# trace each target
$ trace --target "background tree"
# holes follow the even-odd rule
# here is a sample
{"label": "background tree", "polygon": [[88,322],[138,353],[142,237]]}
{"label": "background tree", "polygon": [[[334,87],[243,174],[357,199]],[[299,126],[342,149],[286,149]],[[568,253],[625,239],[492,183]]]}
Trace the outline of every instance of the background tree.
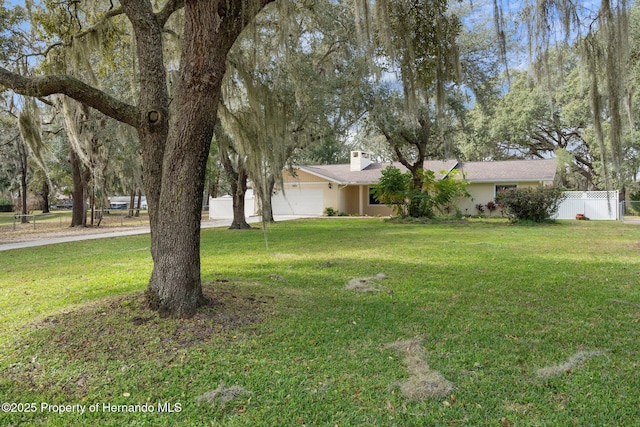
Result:
{"label": "background tree", "polygon": [[[483,115],[480,107],[476,106],[474,113],[479,116],[474,129],[476,146],[466,153],[467,158],[474,160],[490,159],[529,158],[548,158],[555,155],[561,157],[569,168],[565,184],[573,188],[594,189],[599,185],[598,170],[599,166],[597,144],[593,139],[591,115],[588,98],[588,88],[583,84],[584,80],[576,59],[570,63],[565,57],[564,67],[573,69],[571,73],[557,72],[550,78],[553,90],[536,82],[528,72],[512,72],[510,90],[496,103],[491,116]],[[479,150],[478,147],[494,146],[486,150]],[[565,152],[569,157],[561,155]]]}
{"label": "background tree", "polygon": [[[41,177],[39,181],[40,189],[48,194],[49,182],[47,174],[46,153],[46,148],[43,142],[40,123],[40,113],[35,100],[7,95],[2,98],[3,125],[6,129],[6,133],[3,133],[3,149],[6,161],[2,168],[7,180],[8,187],[17,189],[19,193],[21,223],[28,223],[27,215],[30,211],[29,198],[29,192],[35,172],[39,171]],[[12,186],[11,182],[20,184]]]}
{"label": "background tree", "polygon": [[[19,138],[13,139],[20,178],[20,194],[22,219],[23,223],[27,222],[29,180],[33,179],[33,172],[39,170],[45,179],[40,181],[42,192],[48,194],[49,183],[47,178],[46,149],[42,139],[40,109],[36,100],[28,97],[14,96],[10,93],[3,93],[3,111],[15,119],[15,127],[19,134]],[[0,57],[15,72],[19,74],[28,74],[29,57],[28,52],[38,44],[34,32],[23,28],[26,17],[23,8],[8,11],[0,4],[0,24],[3,24],[0,40],[3,46],[3,53]],[[45,212],[49,205],[45,202]]]}
{"label": "background tree", "polygon": [[[621,197],[624,197],[625,180],[623,162],[625,149],[624,134],[624,106],[629,98],[630,78],[627,72],[629,68],[629,28],[628,9],[630,5],[626,0],[603,0],[598,4],[567,1],[548,1],[527,3],[522,13],[523,21],[528,23],[529,46],[533,62],[547,66],[550,46],[555,43],[575,43],[579,50],[579,55],[585,66],[594,135],[597,143],[602,167],[602,177],[606,188],[616,187],[622,190]],[[561,28],[564,33],[564,39],[560,41],[557,36]],[[496,0],[496,10],[501,8]],[[632,114],[631,110],[627,108],[627,113]]]}
{"label": "background tree", "polygon": [[[398,72],[401,88],[398,92],[386,85],[374,91],[369,106],[367,119],[385,138],[395,158],[411,171],[414,191],[421,192],[423,180],[422,170],[424,162],[427,158],[443,157],[447,140],[445,136],[445,121],[447,101],[446,89],[459,75],[459,60],[456,42],[461,26],[459,18],[447,12],[448,1],[436,0],[409,0],[397,2],[376,2],[372,22],[367,21],[368,12],[360,21],[361,32],[368,36],[374,23],[377,31],[373,40],[390,65],[387,71]],[[414,198],[415,203],[410,207],[409,216],[419,216],[419,205]],[[366,2],[359,7],[366,11]]]}
{"label": "background tree", "polygon": [[[381,79],[371,94],[365,128],[367,135],[378,133],[384,136],[391,158],[399,161],[412,173],[415,192],[421,192],[424,176],[421,171],[425,160],[460,157],[456,141],[466,126],[466,112],[473,96],[479,101],[492,98],[495,93],[494,75],[499,71],[499,56],[495,49],[494,37],[485,24],[465,27],[462,19],[471,9],[459,7],[452,11],[448,1],[422,1],[376,2],[374,10],[367,11],[367,2],[359,2],[361,12],[361,31],[375,47],[373,63],[385,73],[393,73],[398,76],[398,80]],[[410,208],[412,216],[418,214],[419,206],[416,198],[416,205]]]}
{"label": "background tree", "polygon": [[[529,43],[531,66],[525,73],[512,73],[506,85],[509,90],[487,110],[484,105],[477,105],[471,115],[474,133],[471,144],[466,145],[464,151],[467,157],[477,159],[523,157],[541,157],[558,156],[566,166],[562,171],[564,184],[572,188],[590,189],[615,187],[623,190],[626,184],[634,175],[634,110],[632,105],[635,89],[628,71],[628,31],[627,6],[625,2],[602,2],[598,4],[576,4],[562,1],[527,4],[521,13],[522,20],[528,23]],[[566,36],[558,41],[561,27]]]}
{"label": "background tree", "polygon": [[229,229],[248,229],[252,227],[246,222],[245,210],[245,197],[248,187],[248,171],[245,165],[245,156],[237,152],[233,145],[231,139],[221,126],[217,126],[215,134],[216,145],[218,149],[219,157],[220,162],[224,171],[231,190],[233,214],[232,222]]}
{"label": "background tree", "polygon": [[3,113],[0,113],[0,202],[3,206],[10,205],[13,211],[14,199],[13,195],[16,187],[16,178],[19,176],[18,171],[19,164],[18,163],[17,151],[14,145],[19,137],[18,133],[14,130],[14,122]]}
{"label": "background tree", "polygon": [[[56,104],[62,117],[71,148],[70,158],[74,173],[74,200],[72,226],[87,226],[88,207],[91,211],[90,222],[93,226],[97,210],[108,206],[108,195],[116,193],[131,195],[130,214],[134,216],[135,196],[141,186],[141,173],[137,135],[124,125],[85,105],[60,95]],[[76,13],[77,8],[64,2],[50,2],[47,9],[30,7],[32,21],[45,30],[52,42],[59,40],[56,48],[49,53],[42,68],[48,72],[69,75],[89,82],[96,88],[115,95],[128,102],[132,102],[135,86],[135,75],[130,55],[132,48],[127,26],[122,20],[108,20],[102,21],[85,34],[82,30],[79,37],[76,32],[98,20],[102,10],[99,2],[88,1],[83,3],[82,14]]]}
{"label": "background tree", "polygon": [[349,128],[362,115],[361,94],[354,96],[354,91],[361,90],[362,82],[366,78],[364,61],[356,55],[356,40],[349,9],[339,3],[329,2],[316,2],[312,4],[297,3],[277,8],[269,6],[256,22],[253,29],[240,38],[228,57],[228,70],[224,87],[224,102],[220,108],[221,123],[232,140],[238,158],[246,168],[261,205],[263,220],[272,222],[271,197],[275,186],[281,179],[282,168],[298,153],[306,148],[319,144],[330,146],[333,141],[344,138]]}

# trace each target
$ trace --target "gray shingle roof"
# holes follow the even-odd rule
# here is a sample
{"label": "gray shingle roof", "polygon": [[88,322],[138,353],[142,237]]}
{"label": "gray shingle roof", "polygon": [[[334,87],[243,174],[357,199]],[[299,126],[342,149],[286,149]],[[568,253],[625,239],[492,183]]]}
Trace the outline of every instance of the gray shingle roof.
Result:
{"label": "gray shingle roof", "polygon": [[[542,159],[540,160],[521,160],[501,161],[471,162],[459,163],[455,160],[435,161],[425,161],[425,169],[436,171],[437,178],[444,177],[439,172],[444,170],[448,173],[454,168],[460,169],[463,173],[465,179],[470,182],[499,182],[532,181],[554,181],[557,167],[557,159]],[[373,184],[379,181],[382,170],[391,164],[403,172],[407,170],[402,164],[395,162],[393,163],[374,163],[361,171],[351,171],[349,164],[307,166],[301,166],[300,170],[330,181],[340,184]]]}
{"label": "gray shingle roof", "polygon": [[557,159],[524,160],[495,161],[479,162],[467,162],[458,165],[458,169],[462,170],[465,179],[470,182],[489,182],[542,181],[553,181],[555,177],[557,168]]}

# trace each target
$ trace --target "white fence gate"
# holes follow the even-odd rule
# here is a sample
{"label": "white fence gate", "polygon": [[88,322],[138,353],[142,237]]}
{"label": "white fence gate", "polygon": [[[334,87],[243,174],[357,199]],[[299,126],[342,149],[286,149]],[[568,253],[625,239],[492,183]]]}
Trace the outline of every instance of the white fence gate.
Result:
{"label": "white fence gate", "polygon": [[588,218],[594,220],[615,220],[619,219],[618,212],[618,200],[619,196],[618,191],[569,191],[564,193],[566,197],[561,203],[557,215],[553,218],[558,219],[575,219],[577,214],[583,214]]}

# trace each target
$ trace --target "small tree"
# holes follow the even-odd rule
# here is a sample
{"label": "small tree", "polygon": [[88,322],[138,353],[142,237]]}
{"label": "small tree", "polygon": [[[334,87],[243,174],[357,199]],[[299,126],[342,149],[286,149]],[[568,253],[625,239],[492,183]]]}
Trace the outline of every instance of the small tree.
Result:
{"label": "small tree", "polygon": [[422,191],[427,194],[431,200],[431,204],[425,216],[434,217],[434,209],[443,212],[452,201],[458,197],[468,197],[469,195],[466,189],[466,182],[457,178],[459,173],[457,170],[450,171],[444,179],[437,180],[434,172],[430,170],[423,170],[423,184]]}
{"label": "small tree", "polygon": [[511,222],[526,221],[530,221],[540,223],[550,220],[557,212],[561,202],[565,197],[561,188],[550,186],[537,186],[539,187],[515,188],[509,189],[498,194],[496,198],[498,203],[504,207],[504,213],[510,218]]}
{"label": "small tree", "polygon": [[411,172],[402,173],[397,167],[389,166],[382,171],[382,175],[378,184],[373,187],[373,196],[380,202],[392,207],[395,214],[402,217],[407,215],[408,209],[407,196],[408,188],[411,184],[412,180]]}
{"label": "small tree", "polygon": [[379,184],[373,187],[373,194],[379,201],[392,207],[398,216],[422,217],[431,218],[435,217],[435,210],[442,211],[455,197],[467,195],[465,183],[452,175],[437,181],[434,171],[420,169],[419,176],[423,183],[421,189],[415,189],[413,175],[410,171],[403,173],[396,167],[388,166],[382,173]]}

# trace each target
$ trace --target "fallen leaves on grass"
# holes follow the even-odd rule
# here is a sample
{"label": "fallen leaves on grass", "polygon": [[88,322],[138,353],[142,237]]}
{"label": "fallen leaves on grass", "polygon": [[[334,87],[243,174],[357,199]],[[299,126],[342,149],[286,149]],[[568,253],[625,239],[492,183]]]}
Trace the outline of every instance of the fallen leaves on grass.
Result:
{"label": "fallen leaves on grass", "polygon": [[385,347],[404,353],[404,363],[406,364],[409,375],[409,379],[398,384],[399,389],[405,397],[413,401],[420,401],[428,399],[435,399],[449,396],[455,386],[449,381],[439,372],[430,368],[425,356],[421,338],[415,338],[407,340],[398,341]]}

